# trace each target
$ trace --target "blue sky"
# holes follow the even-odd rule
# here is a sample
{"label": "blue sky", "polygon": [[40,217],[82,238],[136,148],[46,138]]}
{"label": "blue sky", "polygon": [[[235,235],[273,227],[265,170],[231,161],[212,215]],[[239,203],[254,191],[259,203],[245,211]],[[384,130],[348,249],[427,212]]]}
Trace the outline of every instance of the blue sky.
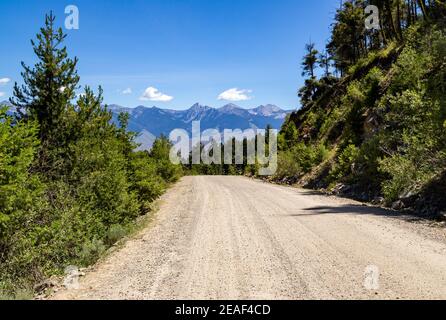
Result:
{"label": "blue sky", "polygon": [[64,12],[66,5],[75,4],[79,9],[79,30],[66,30],[68,37],[66,43],[70,56],[78,56],[80,60],[78,67],[82,85],[103,86],[105,103],[114,103],[131,107],[141,105],[178,109],[185,109],[197,102],[218,108],[231,101],[245,108],[270,103],[289,109],[297,108],[300,104],[296,92],[303,82],[299,63],[304,52],[304,46],[310,39],[322,49],[328,38],[331,20],[340,1],[334,0],[305,1],[301,0],[131,0],[124,1],[98,0],[49,1],[45,0],[0,0],[0,90],[3,94],[1,101],[11,95],[14,80],[20,82],[21,61],[32,65],[35,60],[30,44],[43,22],[44,14],[52,9],[57,17],[58,25],[63,26],[66,16]]}

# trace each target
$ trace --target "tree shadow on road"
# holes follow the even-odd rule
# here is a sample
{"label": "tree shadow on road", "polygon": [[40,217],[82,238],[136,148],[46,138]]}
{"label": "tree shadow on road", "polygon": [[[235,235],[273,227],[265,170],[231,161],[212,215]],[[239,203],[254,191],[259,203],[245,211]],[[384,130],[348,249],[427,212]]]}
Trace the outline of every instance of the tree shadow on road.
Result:
{"label": "tree shadow on road", "polygon": [[[309,211],[311,213],[303,213],[293,214],[289,216],[314,216],[328,214],[345,214],[368,215],[382,216],[396,218],[411,222],[443,222],[445,221],[443,216],[425,214],[427,215],[420,214],[409,208],[402,211],[398,211],[369,204],[358,202],[358,204],[347,204],[336,206],[320,206],[302,209],[305,211]],[[337,198],[355,200],[347,197],[332,196],[317,190],[303,189],[299,191],[305,195],[313,197],[331,198],[333,197]]]}
{"label": "tree shadow on road", "polygon": [[421,217],[414,216],[409,213],[401,212],[377,207],[361,205],[348,205],[330,206],[325,206],[309,207],[302,210],[309,213],[301,213],[291,214],[290,216],[300,217],[311,216],[315,216],[333,214],[344,214],[367,215],[371,215],[391,217],[397,218],[412,222],[430,220],[429,218]]}

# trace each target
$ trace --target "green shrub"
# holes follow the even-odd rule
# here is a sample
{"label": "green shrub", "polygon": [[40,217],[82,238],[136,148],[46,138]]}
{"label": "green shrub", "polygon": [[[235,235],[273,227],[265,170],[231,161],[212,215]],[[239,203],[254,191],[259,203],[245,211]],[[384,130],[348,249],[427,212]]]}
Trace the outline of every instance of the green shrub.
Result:
{"label": "green shrub", "polygon": [[288,118],[287,119],[285,123],[282,128],[278,137],[278,146],[279,150],[284,150],[288,149],[298,142],[298,132],[296,127],[294,123]]}
{"label": "green shrub", "polygon": [[275,175],[275,178],[281,180],[285,178],[295,177],[300,175],[302,172],[302,170],[299,164],[295,159],[293,153],[290,151],[287,151],[279,153],[278,158],[278,167],[277,171]]}
{"label": "green shrub", "polygon": [[417,175],[416,173],[417,169],[411,161],[401,156],[394,156],[383,160],[380,167],[381,171],[387,173],[391,176],[391,179],[383,182],[383,193],[386,199],[390,201],[394,201],[396,200],[412,187]]}
{"label": "green shrub", "polygon": [[114,244],[123,238],[128,234],[128,229],[121,225],[112,225],[109,229],[106,237],[107,245],[112,245]]}
{"label": "green shrub", "polygon": [[326,159],[327,159],[329,153],[326,147],[322,144],[313,146],[314,145],[307,145],[303,143],[299,143],[290,149],[279,153],[278,158],[278,170],[275,175],[279,180],[288,177],[297,177],[311,171],[314,166],[318,165]]}
{"label": "green shrub", "polygon": [[168,138],[162,136],[156,140],[150,152],[150,157],[156,162],[158,175],[160,175],[165,181],[170,182],[174,182],[178,180],[182,175],[182,166],[173,164],[170,160],[170,152],[172,145]]}
{"label": "green shrub", "polygon": [[15,125],[12,125],[13,118],[6,115],[6,108],[0,108],[0,240],[6,240],[10,232],[10,223],[15,224],[10,220],[20,219],[28,209],[32,207],[34,201],[41,196],[43,190],[43,186],[37,176],[31,176],[28,171],[34,160],[38,145],[38,140],[36,136],[38,126],[34,123],[19,122]]}
{"label": "green shrub", "polygon": [[79,254],[79,261],[83,266],[87,266],[93,263],[105,252],[106,248],[106,247],[103,241],[96,238],[93,238],[93,239],[85,242]]}
{"label": "green shrub", "polygon": [[131,188],[137,195],[139,201],[144,211],[148,209],[150,203],[162,194],[165,190],[167,186],[166,182],[158,173],[158,167],[154,159],[150,158],[146,152],[138,152],[132,157],[130,164],[132,169],[130,176]]}
{"label": "green shrub", "polygon": [[349,144],[339,155],[337,159],[337,163],[335,164],[330,172],[330,180],[337,180],[346,177],[352,173],[352,166],[357,160],[359,156],[359,150],[354,144]]}

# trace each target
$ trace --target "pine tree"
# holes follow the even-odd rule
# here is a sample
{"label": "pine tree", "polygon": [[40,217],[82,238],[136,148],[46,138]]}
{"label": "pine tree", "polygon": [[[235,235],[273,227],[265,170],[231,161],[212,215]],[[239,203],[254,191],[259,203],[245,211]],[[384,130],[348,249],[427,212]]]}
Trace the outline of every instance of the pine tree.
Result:
{"label": "pine tree", "polygon": [[21,118],[32,120],[36,120],[39,125],[39,135],[41,142],[41,147],[38,167],[42,172],[54,167],[55,158],[49,150],[55,150],[67,144],[66,113],[71,106],[71,102],[75,97],[75,91],[78,87],[79,77],[76,70],[77,58],[72,59],[68,58],[67,49],[61,46],[66,37],[61,28],[56,30],[54,25],[55,16],[51,13],[45,17],[45,25],[37,36],[37,42],[31,41],[32,46],[38,60],[33,69],[22,62],[23,70],[22,74],[24,85],[19,86],[16,82],[14,89],[14,97],[9,100],[16,108]]}
{"label": "pine tree", "polygon": [[326,50],[324,52],[320,54],[318,58],[319,62],[319,67],[321,67],[324,71],[324,75],[325,77],[329,77],[331,75],[330,70],[331,62],[332,58],[331,57]]}
{"label": "pine tree", "polygon": [[327,46],[328,51],[333,58],[335,67],[340,71],[342,76],[347,71],[348,67],[355,63],[363,56],[368,53],[367,52],[365,37],[365,27],[364,0],[352,0],[344,3],[341,9],[338,10],[335,17],[335,21],[333,25],[332,34],[330,42]]}
{"label": "pine tree", "polygon": [[312,79],[315,78],[315,72],[317,65],[319,52],[318,51],[315,47],[315,43],[309,42],[311,43],[306,44],[305,51],[306,49],[306,53],[303,59],[302,64],[303,70],[302,74],[303,76],[307,75],[311,77]]}

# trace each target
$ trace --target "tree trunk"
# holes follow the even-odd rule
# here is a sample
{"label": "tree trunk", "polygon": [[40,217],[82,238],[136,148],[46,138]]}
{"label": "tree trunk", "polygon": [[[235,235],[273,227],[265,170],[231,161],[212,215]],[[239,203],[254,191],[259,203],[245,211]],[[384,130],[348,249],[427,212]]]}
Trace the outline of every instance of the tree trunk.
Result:
{"label": "tree trunk", "polygon": [[392,9],[391,0],[386,0],[386,4],[388,15],[389,23],[393,34],[391,38],[395,38],[394,37],[398,38],[398,34],[393,17]]}
{"label": "tree trunk", "polygon": [[423,17],[425,20],[429,20],[429,17],[427,12],[425,0],[417,0],[419,6],[420,6],[423,16]]}
{"label": "tree trunk", "polygon": [[402,34],[402,25],[401,20],[402,22],[401,15],[401,5],[400,0],[397,0],[397,23],[399,39],[402,39],[403,35]]}

